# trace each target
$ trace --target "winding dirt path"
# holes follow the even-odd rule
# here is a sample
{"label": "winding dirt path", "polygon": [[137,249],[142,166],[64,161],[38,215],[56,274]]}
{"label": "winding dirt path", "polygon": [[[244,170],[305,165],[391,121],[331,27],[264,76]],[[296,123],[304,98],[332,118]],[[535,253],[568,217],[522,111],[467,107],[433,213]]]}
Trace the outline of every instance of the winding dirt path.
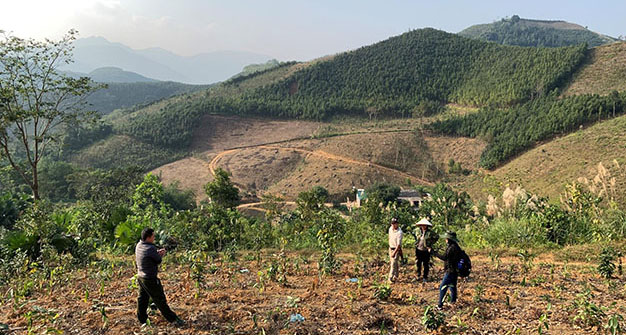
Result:
{"label": "winding dirt path", "polygon": [[[346,163],[348,164],[357,165],[384,171],[410,179],[412,182],[416,182],[423,185],[434,185],[432,182],[419,178],[402,171],[371,162],[352,159],[348,157],[332,154],[324,151],[318,150],[313,151],[299,148],[282,147],[273,145],[272,144],[262,144],[230,149],[221,152],[214,157],[209,164],[209,168],[212,175],[215,175],[215,171],[218,167],[219,160],[228,155],[233,154],[241,150],[251,148],[256,148],[270,150],[282,150],[296,152],[305,154],[305,159],[311,156],[314,156],[329,160],[333,160]],[[282,141],[281,143],[289,142],[287,141]],[[348,134],[340,136],[347,136]]]}

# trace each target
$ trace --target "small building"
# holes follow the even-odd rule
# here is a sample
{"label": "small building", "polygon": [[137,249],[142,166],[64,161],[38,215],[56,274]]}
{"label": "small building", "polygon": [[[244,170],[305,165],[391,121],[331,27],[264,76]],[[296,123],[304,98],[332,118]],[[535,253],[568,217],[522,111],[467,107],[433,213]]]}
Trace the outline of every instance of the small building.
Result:
{"label": "small building", "polygon": [[401,200],[409,202],[412,207],[420,207],[424,199],[424,197],[420,191],[412,189],[408,189],[406,190],[401,190],[397,200]]}

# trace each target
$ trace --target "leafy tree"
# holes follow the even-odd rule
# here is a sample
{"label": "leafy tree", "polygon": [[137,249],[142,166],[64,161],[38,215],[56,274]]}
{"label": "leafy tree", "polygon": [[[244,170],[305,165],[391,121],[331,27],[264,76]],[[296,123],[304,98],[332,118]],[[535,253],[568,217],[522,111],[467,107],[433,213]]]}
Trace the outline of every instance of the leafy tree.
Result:
{"label": "leafy tree", "polygon": [[324,208],[317,217],[319,230],[317,232],[318,245],[323,252],[320,256],[319,267],[322,274],[333,274],[339,265],[336,255],[338,247],[338,243],[345,233],[345,221],[341,216],[331,209]]}
{"label": "leafy tree", "polygon": [[419,210],[421,216],[426,217],[430,217],[431,222],[435,225],[440,225],[447,230],[454,227],[458,228],[462,227],[471,220],[472,208],[471,200],[468,194],[464,192],[459,193],[455,191],[449,186],[443,183],[439,183],[432,189],[430,198],[423,202]]}
{"label": "leafy tree", "polygon": [[156,231],[165,228],[165,222],[169,216],[170,208],[164,203],[164,189],[157,177],[149,173],[144,178],[143,182],[137,186],[132,196],[131,215],[128,216],[126,221],[117,226],[115,230],[115,236],[119,241],[123,245],[129,246],[138,241],[141,231],[148,226],[153,227]]}
{"label": "leafy tree", "polygon": [[54,131],[59,125],[80,123],[92,115],[84,110],[85,96],[96,88],[87,77],[75,79],[57,71],[58,67],[72,61],[72,43],[78,33],[71,29],[60,41],[47,40],[43,42],[6,35],[0,43],[0,149],[3,155],[29,186],[36,200],[40,200],[39,162],[46,155],[49,143],[54,139]]}
{"label": "leafy tree", "polygon": [[365,192],[368,199],[369,199],[377,204],[381,202],[385,205],[391,202],[395,202],[400,194],[400,187],[393,185],[385,183],[376,183],[366,188]]}
{"label": "leafy tree", "polygon": [[196,207],[195,196],[193,190],[180,190],[178,181],[170,184],[164,188],[164,202],[175,211],[188,210],[194,209]]}
{"label": "leafy tree", "polygon": [[29,197],[23,194],[16,194],[6,193],[0,197],[0,227],[8,229],[12,229],[15,223],[19,218],[22,212],[28,208],[30,204]]}
{"label": "leafy tree", "polygon": [[239,191],[234,185],[230,179],[230,174],[226,171],[218,167],[215,172],[214,180],[205,185],[205,191],[211,202],[216,204],[225,208],[233,208],[237,206],[240,200]]}
{"label": "leafy tree", "polygon": [[324,205],[327,200],[329,196],[329,192],[324,188],[320,186],[315,186],[309,191],[304,191],[299,194],[296,200],[297,208],[301,215],[304,221],[311,222],[317,214],[324,208]]}

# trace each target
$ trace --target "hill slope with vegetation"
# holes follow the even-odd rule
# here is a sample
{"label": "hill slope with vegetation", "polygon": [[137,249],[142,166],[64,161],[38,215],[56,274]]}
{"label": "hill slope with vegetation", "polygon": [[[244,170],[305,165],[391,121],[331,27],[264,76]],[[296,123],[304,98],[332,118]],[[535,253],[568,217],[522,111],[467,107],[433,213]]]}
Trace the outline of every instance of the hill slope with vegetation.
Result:
{"label": "hill slope with vegetation", "polygon": [[322,119],[339,114],[366,115],[377,114],[401,116],[413,112],[420,103],[435,102],[440,103],[453,102],[472,105],[510,105],[525,101],[562,85],[579,66],[586,54],[585,48],[581,46],[558,49],[541,49],[503,46],[465,38],[433,29],[423,29],[409,32],[372,45],[338,55],[330,60],[316,63],[274,84],[234,97],[218,100],[211,104],[213,113],[235,113],[289,117]]}
{"label": "hill slope with vegetation", "polygon": [[592,94],[606,95],[610,93],[614,90],[620,92],[626,91],[626,42],[620,42],[595,48],[591,50],[589,59],[581,69],[574,76],[572,81],[563,94],[567,96],[571,95]]}
{"label": "hill slope with vegetation", "polygon": [[112,134],[128,136],[157,147],[180,152],[188,152],[193,134],[203,115],[210,114],[245,115],[313,119],[325,119],[343,115],[378,117],[425,116],[438,112],[443,104],[453,102],[468,105],[512,106],[539,97],[563,86],[586,58],[588,51],[584,46],[557,48],[529,48],[505,46],[474,40],[432,29],[423,29],[409,32],[369,46],[307,63],[282,63],[267,69],[235,77],[206,91],[192,93],[140,107],[136,107],[110,116]]}
{"label": "hill slope with vegetation", "polygon": [[504,165],[485,175],[477,175],[464,179],[456,185],[459,189],[467,190],[474,198],[485,200],[488,194],[499,194],[488,190],[502,191],[501,187],[519,185],[532,193],[546,196],[555,201],[559,200],[559,195],[563,193],[566,185],[582,178],[593,179],[598,173],[598,164],[602,163],[604,168],[609,172],[603,176],[609,184],[611,177],[615,177],[616,184],[612,187],[619,191],[612,195],[618,203],[622,205],[626,204],[626,193],[622,192],[626,186],[626,177],[624,168],[626,164],[626,116],[622,116],[609,120],[600,122],[592,126],[584,128],[570,134],[537,146],[520,155]]}
{"label": "hill slope with vegetation", "polygon": [[532,47],[558,47],[576,45],[585,43],[590,47],[594,47],[615,42],[615,38],[593,32],[579,25],[563,21],[554,21],[523,19],[516,15],[493,23],[475,25],[467,28],[459,33],[459,35],[471,38],[507,45],[512,45]]}
{"label": "hill slope with vegetation", "polygon": [[155,81],[153,82],[121,82],[107,83],[106,87],[99,90],[90,95],[87,99],[91,109],[102,115],[106,115],[117,109],[130,108],[137,105],[146,105],[160,100],[169,98],[173,96],[205,89],[211,85],[193,85],[174,82],[163,82]]}

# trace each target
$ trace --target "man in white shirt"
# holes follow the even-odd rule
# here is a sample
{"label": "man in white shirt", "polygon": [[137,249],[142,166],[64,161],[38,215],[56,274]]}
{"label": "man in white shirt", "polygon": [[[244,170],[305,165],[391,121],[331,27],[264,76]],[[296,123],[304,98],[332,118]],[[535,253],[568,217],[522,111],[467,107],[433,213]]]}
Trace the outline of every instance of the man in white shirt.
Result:
{"label": "man in white shirt", "polygon": [[398,277],[398,273],[399,261],[402,255],[402,247],[401,249],[403,233],[400,227],[397,218],[393,218],[391,221],[391,225],[389,229],[389,245],[390,267],[390,271],[388,280],[391,283],[395,282]]}

